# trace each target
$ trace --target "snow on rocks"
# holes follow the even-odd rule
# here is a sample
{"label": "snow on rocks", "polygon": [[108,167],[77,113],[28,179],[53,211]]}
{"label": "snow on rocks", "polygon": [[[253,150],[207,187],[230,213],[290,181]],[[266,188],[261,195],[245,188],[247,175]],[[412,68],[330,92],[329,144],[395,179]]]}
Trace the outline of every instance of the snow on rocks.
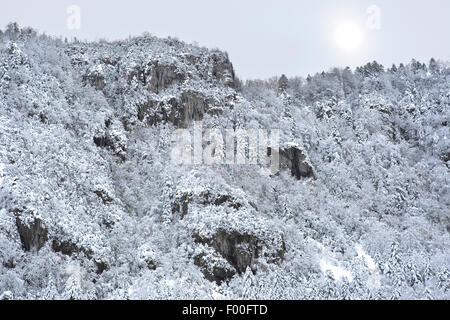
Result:
{"label": "snow on rocks", "polygon": [[249,267],[257,269],[258,260],[262,259],[270,263],[276,263],[283,260],[285,251],[284,235],[280,228],[261,215],[241,190],[228,186],[223,180],[217,179],[212,186],[203,176],[196,171],[192,171],[186,175],[185,183],[179,185],[174,197],[172,207],[172,212],[189,231],[198,247],[203,249],[195,255],[195,262],[201,269],[207,279],[219,283],[230,278],[235,274],[241,274]]}
{"label": "snow on rocks", "polygon": [[281,147],[279,152],[280,158],[280,167],[290,169],[292,175],[299,180],[302,178],[307,178],[314,177],[313,169],[309,161],[303,152],[297,144],[293,143],[287,143],[285,146]]}

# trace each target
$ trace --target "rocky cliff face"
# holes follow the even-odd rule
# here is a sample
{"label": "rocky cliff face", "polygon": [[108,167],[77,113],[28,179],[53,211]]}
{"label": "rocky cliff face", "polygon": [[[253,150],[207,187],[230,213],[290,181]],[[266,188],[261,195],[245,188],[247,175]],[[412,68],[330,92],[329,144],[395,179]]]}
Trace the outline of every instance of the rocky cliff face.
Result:
{"label": "rocky cliff face", "polygon": [[16,219],[17,228],[24,250],[29,251],[36,251],[40,250],[48,239],[47,229],[43,226],[42,221],[38,218],[27,224],[18,217]]}
{"label": "rocky cliff face", "polygon": [[270,223],[259,214],[256,207],[242,196],[236,195],[225,186],[221,192],[215,189],[205,188],[199,185],[197,190],[193,191],[189,188],[185,191],[182,189],[177,191],[172,208],[172,213],[178,215],[184,225],[189,229],[196,244],[200,244],[202,249],[195,256],[195,264],[201,267],[206,278],[219,283],[225,280],[229,280],[236,274],[242,274],[250,267],[255,273],[258,268],[258,260],[262,259],[274,263],[282,262],[286,250],[282,231],[275,228],[269,228]]}
{"label": "rocky cliff face", "polygon": [[[435,297],[448,296],[448,156],[448,151],[449,68],[440,67],[431,73],[405,66],[402,72],[321,74],[296,84],[288,79],[248,82],[241,91],[235,89],[236,75],[226,53],[201,48],[172,39],[160,39],[149,36],[108,43],[69,43],[14,28],[0,35],[0,297],[52,299],[208,298],[336,298],[337,293],[346,298],[389,297],[400,289],[406,298],[418,297],[431,288]],[[261,174],[261,164],[175,165],[171,160],[173,132],[184,127],[194,140],[193,121],[202,120],[204,135],[209,128],[221,133],[231,129],[280,129],[280,173],[272,176]],[[214,149],[213,141],[202,140],[201,151]],[[342,80],[348,90],[342,95]]]}
{"label": "rocky cliff face", "polygon": [[[125,229],[146,217],[162,223],[161,219],[168,219],[171,230],[189,230],[184,241],[196,252],[187,256],[207,279],[219,284],[243,273],[249,268],[256,272],[259,261],[282,262],[285,250],[282,230],[250,229],[245,224],[255,224],[258,220],[262,228],[266,222],[242,195],[238,196],[225,182],[225,190],[217,192],[207,187],[200,193],[188,188],[172,197],[170,193],[148,207],[142,203],[135,207],[127,188],[141,188],[139,198],[148,197],[149,204],[158,199],[165,179],[157,169],[161,164],[171,166],[166,155],[171,151],[166,141],[175,128],[189,128],[193,121],[214,121],[233,111],[233,106],[242,99],[234,89],[235,77],[233,67],[225,53],[191,46],[175,40],[163,40],[150,37],[99,45],[79,43],[63,43],[49,39],[21,38],[16,43],[3,38],[1,57],[3,66],[1,116],[13,121],[15,112],[23,114],[27,120],[20,125],[21,134],[11,125],[2,126],[2,137],[11,150],[0,159],[7,164],[9,172],[2,186],[2,208],[6,208],[5,218],[15,218],[15,225],[8,229],[9,238],[2,240],[17,245],[14,251],[43,252],[57,261],[68,260],[92,266],[96,278],[118,265],[124,252],[118,248],[132,244],[134,235],[127,236]],[[150,270],[159,270],[161,257],[178,248],[158,248],[150,257],[145,253],[135,255]],[[36,146],[28,155],[34,154],[36,166],[27,162],[23,147],[17,147],[21,138]],[[154,247],[159,236],[142,236],[138,241],[141,248]],[[153,175],[141,183],[124,178],[128,170],[134,177]],[[20,96],[26,102],[18,109],[12,101]],[[237,221],[248,221],[243,224],[227,225],[228,215]],[[157,185],[147,194],[151,180]],[[33,210],[23,210],[22,203],[30,205]],[[147,145],[157,138],[160,146]],[[209,232],[205,233],[203,227],[207,220]],[[170,208],[166,215],[160,206]],[[58,63],[58,68],[51,70],[50,65]],[[38,49],[32,50],[32,43],[37,43]],[[144,224],[145,228],[152,228],[152,224]],[[161,137],[165,127],[169,131]]]}
{"label": "rocky cliff face", "polygon": [[290,173],[298,179],[314,177],[313,169],[303,153],[299,147],[295,145],[288,145],[281,148],[279,152],[280,154],[280,168],[287,168],[292,172]]}
{"label": "rocky cliff face", "polygon": [[[136,113],[139,121],[147,121],[150,126],[160,122],[170,122],[177,126],[187,126],[193,120],[202,120],[204,114],[209,112],[218,113],[224,105],[234,98],[233,88],[235,81],[233,66],[225,53],[217,51],[211,52],[173,40],[161,40],[154,38],[142,38],[125,45],[121,44],[109,44],[100,49],[82,45],[72,44],[65,50],[72,64],[83,76],[84,83],[102,92],[105,98],[114,104],[130,100],[136,108],[132,113]],[[117,92],[121,95],[118,101]],[[145,50],[151,46],[151,51]],[[128,122],[135,120],[127,118]],[[110,57],[113,49],[114,56]]]}

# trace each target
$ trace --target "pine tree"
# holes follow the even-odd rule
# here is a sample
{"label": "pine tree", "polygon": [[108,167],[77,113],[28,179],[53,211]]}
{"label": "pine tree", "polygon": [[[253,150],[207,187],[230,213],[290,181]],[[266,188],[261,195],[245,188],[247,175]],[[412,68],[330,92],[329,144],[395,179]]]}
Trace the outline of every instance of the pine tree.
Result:
{"label": "pine tree", "polygon": [[433,58],[431,58],[429,64],[429,69],[432,74],[438,74],[439,72],[439,66],[435,59]]}
{"label": "pine tree", "polygon": [[278,91],[281,93],[286,92],[287,89],[289,85],[289,81],[287,77],[283,74],[279,79],[278,84]]}

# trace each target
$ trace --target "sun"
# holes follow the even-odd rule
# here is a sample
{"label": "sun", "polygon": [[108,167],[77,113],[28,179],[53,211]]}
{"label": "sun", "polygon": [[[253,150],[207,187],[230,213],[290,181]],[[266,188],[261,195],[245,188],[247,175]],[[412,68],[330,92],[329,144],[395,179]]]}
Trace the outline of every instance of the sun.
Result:
{"label": "sun", "polygon": [[347,22],[342,22],[338,24],[335,30],[335,40],[339,48],[347,52],[354,52],[358,50],[361,46],[363,41],[364,35],[362,30],[360,26],[356,23],[349,21],[345,21]]}

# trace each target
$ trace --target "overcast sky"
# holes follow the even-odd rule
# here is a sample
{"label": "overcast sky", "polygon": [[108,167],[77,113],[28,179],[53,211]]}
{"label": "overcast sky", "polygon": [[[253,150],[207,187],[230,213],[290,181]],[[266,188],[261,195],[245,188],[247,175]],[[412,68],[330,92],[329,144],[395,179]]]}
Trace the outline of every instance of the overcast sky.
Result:
{"label": "overcast sky", "polygon": [[[263,0],[128,0],[124,1],[90,0],[43,0],[35,1],[15,0],[2,3],[0,13],[0,25],[3,30],[8,22],[15,21],[22,26],[29,26],[48,34],[94,40],[102,38],[109,39],[122,39],[132,35],[139,35],[146,31],[160,37],[173,36],[187,42],[196,42],[203,46],[222,49],[228,52],[240,78],[266,78],[284,73],[289,76],[299,75],[304,76],[336,66],[358,66],[374,59],[389,67],[393,63],[408,62],[413,58],[426,62],[432,57],[450,61],[450,0],[374,0],[370,1],[360,0],[271,1]],[[80,9],[80,29],[68,28],[68,18],[75,16],[66,13],[69,5],[77,5]],[[359,37],[358,45],[354,45],[353,37]],[[351,26],[339,31],[342,25]],[[348,49],[350,40],[354,48]]]}

